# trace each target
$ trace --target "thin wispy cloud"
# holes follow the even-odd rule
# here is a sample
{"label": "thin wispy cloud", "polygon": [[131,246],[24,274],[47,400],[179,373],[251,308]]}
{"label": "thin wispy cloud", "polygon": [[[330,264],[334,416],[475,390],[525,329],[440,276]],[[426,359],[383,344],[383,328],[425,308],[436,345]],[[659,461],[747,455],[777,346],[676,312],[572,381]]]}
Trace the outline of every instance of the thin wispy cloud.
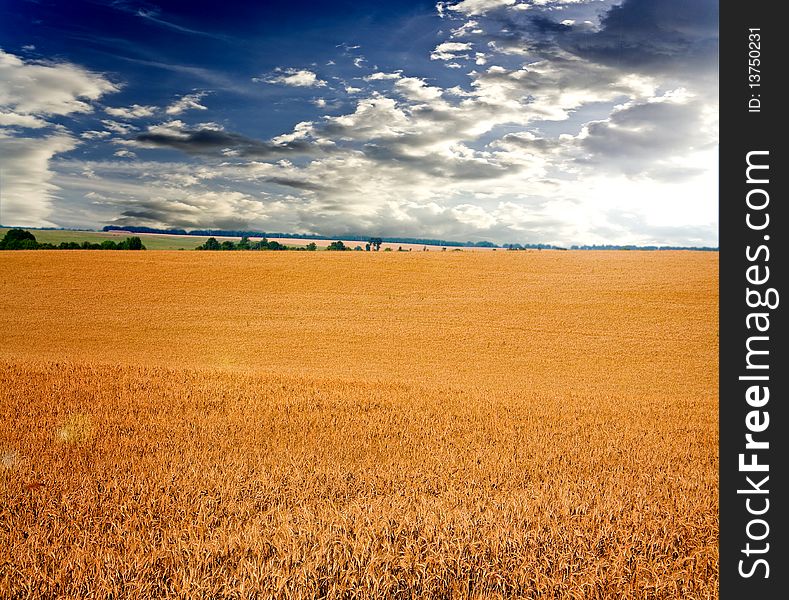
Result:
{"label": "thin wispy cloud", "polygon": [[207,107],[201,104],[202,99],[209,94],[206,92],[202,91],[184,95],[166,107],[165,112],[169,115],[178,115],[189,110],[207,110]]}
{"label": "thin wispy cloud", "polygon": [[177,33],[193,36],[198,36],[226,42],[232,41],[232,38],[228,36],[209,31],[195,29],[169,20],[162,17],[162,10],[157,6],[146,2],[118,1],[109,2],[109,6],[133,15],[147,22]]}

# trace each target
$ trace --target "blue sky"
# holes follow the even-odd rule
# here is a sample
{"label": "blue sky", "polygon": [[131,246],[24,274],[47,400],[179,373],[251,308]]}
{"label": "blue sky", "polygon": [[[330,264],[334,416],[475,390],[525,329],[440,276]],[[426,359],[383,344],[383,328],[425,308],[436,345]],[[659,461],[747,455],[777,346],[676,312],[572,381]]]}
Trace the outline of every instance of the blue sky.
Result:
{"label": "blue sky", "polygon": [[717,2],[672,0],[467,0],[443,2],[153,2],[132,0],[0,1],[0,221],[5,225],[91,227],[111,224],[162,227],[247,229],[342,236],[348,233],[527,243],[609,243],[717,245]]}

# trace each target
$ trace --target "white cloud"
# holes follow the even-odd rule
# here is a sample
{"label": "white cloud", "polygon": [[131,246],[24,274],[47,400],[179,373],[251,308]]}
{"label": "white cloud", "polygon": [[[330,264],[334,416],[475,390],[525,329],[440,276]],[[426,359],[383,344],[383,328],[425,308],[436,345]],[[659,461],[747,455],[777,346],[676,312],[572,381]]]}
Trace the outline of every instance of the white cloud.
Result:
{"label": "white cloud", "polygon": [[108,131],[99,131],[89,130],[81,133],[80,136],[83,139],[90,140],[107,138],[112,134]]}
{"label": "white cloud", "polygon": [[395,89],[410,100],[419,101],[429,101],[437,99],[442,96],[443,90],[437,87],[427,85],[425,81],[419,78],[413,77],[404,77],[395,82]]}
{"label": "white cloud", "polygon": [[123,119],[130,119],[148,117],[154,115],[157,109],[153,106],[144,106],[137,104],[133,104],[132,106],[124,108],[122,107],[109,107],[105,108],[105,112],[112,116]]}
{"label": "white cloud", "polygon": [[437,45],[430,56],[431,60],[449,60],[469,56],[466,54],[458,54],[461,53],[466,52],[472,49],[472,44],[464,42],[444,42]]}
{"label": "white cloud", "polygon": [[397,71],[399,72],[391,73],[377,72],[363,78],[366,81],[394,80],[400,79],[402,71]]}
{"label": "white cloud", "polygon": [[159,134],[183,138],[184,140],[189,136],[184,131],[187,127],[186,123],[178,119],[170,120],[159,124],[148,126],[148,132],[154,134]]}
{"label": "white cloud", "polygon": [[121,149],[113,153],[113,155],[118,157],[125,158],[136,158],[137,156],[134,152],[125,149]]}
{"label": "white cloud", "polygon": [[514,6],[517,0],[463,0],[457,3],[443,2],[439,2],[440,12],[447,10],[459,13],[468,16],[476,16],[483,15],[492,10]]}
{"label": "white cloud", "polygon": [[275,144],[283,144],[297,140],[302,140],[311,136],[313,131],[313,123],[308,121],[300,122],[295,125],[292,132],[275,137],[271,141]]}
{"label": "white cloud", "polygon": [[207,94],[207,92],[198,92],[190,94],[184,95],[168,106],[165,110],[166,114],[171,115],[177,115],[189,110],[207,110],[207,107],[201,104],[200,102]]}
{"label": "white cloud", "polygon": [[490,229],[497,221],[495,217],[480,206],[469,204],[461,204],[452,208],[452,212],[460,223],[470,225],[477,229]]}
{"label": "white cloud", "polygon": [[[104,198],[103,204],[83,211],[101,211],[122,223],[195,227],[236,227],[318,232],[335,236],[349,231],[457,239],[490,239],[498,242],[715,244],[715,148],[717,124],[714,95],[703,93],[690,79],[686,91],[675,89],[685,83],[661,79],[660,71],[634,68],[614,60],[598,60],[584,42],[603,28],[579,25],[594,7],[560,13],[577,21],[561,30],[555,10],[571,2],[468,0],[439,5],[444,14],[461,22],[430,55],[453,69],[476,62],[475,71],[453,73],[450,89],[411,73],[370,70],[364,82],[381,82],[364,90],[333,77],[332,89],[359,96],[331,102],[306,94],[320,108],[331,106],[333,114],[289,125],[269,140],[255,140],[208,123],[196,126],[174,120],[154,125],[134,139],[113,139],[123,150],[135,146],[176,148],[196,159],[183,165],[123,160],[79,164],[72,174],[59,173],[55,181],[69,190],[86,189]],[[260,81],[314,89],[328,85],[311,70],[279,69]],[[519,6],[557,23],[556,29],[512,12]],[[609,38],[596,41],[593,50],[603,55]],[[130,124],[110,122],[117,132],[130,133]],[[128,151],[118,150],[118,158],[129,158]],[[576,36],[564,43],[559,38],[566,34]],[[683,213],[682,226],[671,220]],[[198,173],[200,158],[209,159]]]}
{"label": "white cloud", "polygon": [[28,226],[54,226],[53,222],[48,219],[53,203],[56,199],[59,188],[52,183],[53,173],[50,169],[50,160],[57,154],[73,149],[78,143],[69,135],[58,133],[45,137],[38,138],[18,137],[0,137],[0,163],[3,167],[2,192],[2,213],[1,217],[3,225]]}
{"label": "white cloud", "polygon": [[284,69],[282,74],[266,78],[254,78],[253,81],[258,82],[263,82],[273,84],[281,84],[294,87],[323,87],[327,85],[325,81],[319,79],[317,75],[313,72],[305,69]]}
{"label": "white cloud", "polygon": [[118,91],[119,87],[100,74],[94,73],[74,64],[63,62],[26,61],[14,55],[0,50],[0,109],[22,115],[31,115],[44,116],[91,112],[93,108],[90,102],[98,99],[108,93]]}
{"label": "white cloud", "polygon": [[358,102],[354,113],[335,117],[325,117],[325,124],[322,129],[323,133],[330,136],[349,140],[353,139],[370,140],[382,138],[391,138],[401,136],[409,126],[410,122],[406,114],[399,108],[393,99],[381,97],[363,99]]}
{"label": "white cloud", "polygon": [[121,135],[125,135],[130,133],[138,129],[136,126],[127,123],[123,123],[107,119],[101,120],[101,122],[107,130]]}
{"label": "white cloud", "polygon": [[483,30],[479,28],[480,23],[476,20],[470,19],[457,28],[451,30],[451,37],[454,38],[467,36],[473,34],[478,34],[483,33]]}
{"label": "white cloud", "polygon": [[0,127],[15,127],[34,128],[36,129],[46,127],[50,124],[44,120],[35,116],[27,114],[18,114],[14,112],[6,112],[0,111]]}
{"label": "white cloud", "polygon": [[[73,149],[80,143],[61,125],[55,125],[45,120],[50,117],[93,112],[92,102],[109,93],[117,91],[119,87],[103,76],[71,63],[50,61],[29,61],[0,50],[0,164],[3,170],[3,202],[1,219],[5,225],[47,226],[54,224],[49,218],[53,203],[57,198],[59,190],[52,182],[54,174],[50,168],[51,159],[56,155]],[[38,137],[32,137],[19,133],[18,128],[35,129],[51,128],[52,133]]]}

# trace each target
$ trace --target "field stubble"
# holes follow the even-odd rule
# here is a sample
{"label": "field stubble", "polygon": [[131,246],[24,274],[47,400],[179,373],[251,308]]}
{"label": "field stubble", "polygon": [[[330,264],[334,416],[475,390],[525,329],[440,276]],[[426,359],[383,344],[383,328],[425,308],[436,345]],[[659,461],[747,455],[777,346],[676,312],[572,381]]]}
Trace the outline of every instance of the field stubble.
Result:
{"label": "field stubble", "polygon": [[403,598],[717,598],[717,254],[678,252],[572,252],[416,254],[35,252],[4,253],[0,269],[0,596]]}

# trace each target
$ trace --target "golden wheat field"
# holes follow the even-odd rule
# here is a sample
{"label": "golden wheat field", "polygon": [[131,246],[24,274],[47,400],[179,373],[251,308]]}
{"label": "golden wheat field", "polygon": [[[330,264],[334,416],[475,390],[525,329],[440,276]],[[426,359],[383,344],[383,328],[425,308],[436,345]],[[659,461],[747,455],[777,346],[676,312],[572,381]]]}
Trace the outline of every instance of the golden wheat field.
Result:
{"label": "golden wheat field", "polygon": [[529,252],[387,253],[19,251],[0,255],[0,598],[590,598],[718,598],[717,252]]}

